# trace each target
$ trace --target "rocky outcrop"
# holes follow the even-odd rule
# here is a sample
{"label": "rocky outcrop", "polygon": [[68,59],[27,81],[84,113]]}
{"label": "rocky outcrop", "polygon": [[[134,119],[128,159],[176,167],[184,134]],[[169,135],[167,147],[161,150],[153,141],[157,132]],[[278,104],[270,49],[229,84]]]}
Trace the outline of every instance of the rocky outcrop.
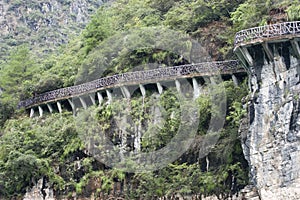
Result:
{"label": "rocky outcrop", "polygon": [[255,63],[251,70],[252,72],[250,78],[252,95],[248,106],[249,120],[249,128],[243,140],[243,147],[245,156],[249,163],[250,169],[251,182],[258,190],[259,195],[262,200],[287,200],[285,199],[295,200],[300,198],[300,106],[299,94],[300,90],[299,78],[300,60],[295,57],[289,42],[284,42],[271,45],[274,52],[274,61],[270,61],[265,54],[262,48],[256,47],[252,49],[252,53]]}
{"label": "rocky outcrop", "polygon": [[55,200],[54,195],[53,188],[52,190],[43,178],[42,178],[36,183],[37,184],[28,191],[27,192],[24,197],[23,200]]}
{"label": "rocky outcrop", "polygon": [[0,0],[0,30],[1,28],[0,37],[0,58],[4,56],[7,51],[11,46],[15,46],[24,43],[29,43],[33,48],[40,48],[39,51],[49,52],[57,46],[68,41],[68,36],[74,34],[78,34],[87,23],[90,17],[103,2],[102,0],[77,0],[71,1],[51,0],[53,1],[45,0],[31,0],[26,2],[13,0]]}

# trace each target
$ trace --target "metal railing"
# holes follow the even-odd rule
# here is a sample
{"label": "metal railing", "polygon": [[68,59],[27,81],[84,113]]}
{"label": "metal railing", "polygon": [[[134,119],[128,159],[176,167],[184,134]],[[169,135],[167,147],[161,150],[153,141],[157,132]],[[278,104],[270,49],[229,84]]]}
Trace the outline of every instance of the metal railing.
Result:
{"label": "metal railing", "polygon": [[223,74],[229,74],[241,72],[246,71],[239,64],[239,62],[235,60],[228,60],[230,61],[212,62],[202,63],[160,68],[150,70],[130,72],[115,75],[101,78],[93,81],[69,87],[59,89],[47,92],[22,101],[18,103],[18,108],[24,107],[26,108],[41,104],[44,102],[49,102],[54,101],[58,99],[64,99],[96,91],[100,91],[102,89],[117,87],[121,85],[127,85],[139,83],[145,83],[157,80],[165,80],[178,78],[188,76],[203,76]]}
{"label": "metal railing", "polygon": [[300,21],[296,21],[292,22],[287,22],[276,24],[269,25],[257,27],[252,28],[240,31],[236,33],[235,40],[235,46],[245,42],[250,42],[257,39],[269,38],[287,35],[291,35],[300,34]]}

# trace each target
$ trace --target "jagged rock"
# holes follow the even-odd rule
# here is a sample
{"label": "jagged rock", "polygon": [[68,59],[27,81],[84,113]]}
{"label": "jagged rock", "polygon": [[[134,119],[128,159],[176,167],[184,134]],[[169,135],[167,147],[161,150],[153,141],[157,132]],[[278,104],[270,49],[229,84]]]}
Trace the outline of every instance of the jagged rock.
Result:
{"label": "jagged rock", "polygon": [[[295,200],[300,198],[300,178],[299,174],[300,158],[300,142],[299,137],[300,123],[300,103],[297,88],[299,88],[299,61],[290,52],[289,56],[277,54],[273,62],[269,62],[262,56],[255,56],[256,64],[252,69],[253,74],[250,78],[252,89],[251,101],[248,107],[248,123],[243,125],[242,144],[245,156],[249,163],[251,180],[252,184],[256,186],[259,195],[262,200],[284,200],[288,199]],[[289,45],[283,44],[281,51],[289,52]],[[247,126],[249,126],[249,131],[247,131]]]}
{"label": "jagged rock", "polygon": [[45,181],[42,177],[32,189],[31,187],[31,190],[26,192],[25,196],[24,196],[23,200],[55,200],[54,195],[53,188],[52,190],[46,182],[45,184]]}

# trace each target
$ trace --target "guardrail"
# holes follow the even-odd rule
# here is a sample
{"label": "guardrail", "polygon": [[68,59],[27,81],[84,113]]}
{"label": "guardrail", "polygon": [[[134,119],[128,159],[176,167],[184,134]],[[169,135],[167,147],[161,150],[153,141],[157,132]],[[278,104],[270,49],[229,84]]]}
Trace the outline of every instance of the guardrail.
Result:
{"label": "guardrail", "polygon": [[234,42],[235,47],[241,43],[250,42],[257,39],[269,38],[287,35],[291,35],[300,34],[300,21],[296,21],[292,22],[287,22],[276,24],[269,25],[257,27],[252,28],[240,31],[236,33],[235,40],[235,44]]}
{"label": "guardrail", "polygon": [[84,94],[89,93],[110,87],[116,87],[122,85],[128,85],[136,83],[146,83],[152,80],[165,80],[183,77],[186,76],[198,76],[210,74],[212,75],[236,73],[246,71],[239,64],[239,62],[235,60],[228,60],[230,61],[212,62],[202,63],[160,68],[150,70],[130,72],[115,75],[101,78],[93,81],[69,87],[59,89],[47,92],[22,101],[18,103],[18,108],[24,107],[26,108],[41,104],[44,102],[49,102],[54,101],[58,99],[68,98]]}

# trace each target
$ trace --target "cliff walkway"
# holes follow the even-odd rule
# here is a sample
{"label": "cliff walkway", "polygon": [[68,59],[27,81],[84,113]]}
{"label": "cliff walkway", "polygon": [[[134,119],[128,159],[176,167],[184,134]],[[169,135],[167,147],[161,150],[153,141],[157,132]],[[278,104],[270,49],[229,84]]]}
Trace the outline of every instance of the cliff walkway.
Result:
{"label": "cliff walkway", "polygon": [[151,84],[156,84],[158,92],[161,93],[163,88],[159,82],[171,81],[175,81],[176,87],[180,87],[179,79],[191,79],[194,89],[194,95],[198,96],[199,84],[196,78],[199,77],[209,77],[219,75],[232,75],[246,72],[244,68],[235,60],[228,60],[230,61],[210,62],[177,66],[167,67],[148,70],[131,72],[105,77],[89,82],[47,92],[19,102],[18,108],[24,107],[26,109],[31,109],[31,113],[30,116],[33,116],[35,108],[39,110],[41,116],[43,112],[43,107],[47,107],[50,112],[54,110],[52,105],[55,104],[56,110],[62,112],[61,101],[67,101],[73,110],[75,106],[70,99],[74,98],[78,98],[85,109],[87,104],[83,97],[87,95],[91,98],[88,99],[95,105],[97,99],[99,102],[103,101],[103,92],[109,101],[113,99],[109,89],[116,88],[120,88],[125,98],[130,98],[130,94],[126,86],[138,85],[140,89],[141,94],[145,96],[145,90],[144,85]]}
{"label": "cliff walkway", "polygon": [[[300,36],[300,21],[295,21],[291,22],[286,22],[257,27],[252,28],[240,31],[236,33],[234,45],[234,51],[243,65],[247,68],[252,67],[258,60],[255,53],[255,46],[263,50],[264,54],[263,56],[266,57],[267,62],[273,62],[275,56],[282,54],[281,49],[288,46],[292,47],[292,53],[296,58],[300,59],[300,50],[299,46]],[[288,54],[291,52],[285,52]]]}
{"label": "cliff walkway", "polygon": [[[119,88],[125,98],[130,98],[130,93],[127,87],[134,85],[138,86],[142,95],[146,94],[144,85],[151,84],[156,84],[158,93],[162,93],[163,88],[159,82],[174,81],[179,92],[180,90],[180,79],[190,79],[193,86],[195,97],[199,96],[199,81],[196,77],[209,77],[217,75],[231,75],[236,82],[235,74],[248,72],[253,74],[253,67],[257,61],[255,50],[254,46],[258,46],[263,50],[264,54],[259,56],[263,57],[268,62],[273,62],[276,55],[280,54],[278,50],[284,48],[283,45],[292,47],[292,55],[300,59],[300,50],[299,46],[300,36],[300,21],[295,21],[256,27],[240,31],[235,35],[234,50],[240,61],[235,60],[201,63],[161,68],[149,70],[131,72],[105,77],[89,82],[73,86],[50,91],[33,97],[20,102],[18,106],[20,108],[30,109],[31,118],[37,108],[41,117],[46,107],[52,114],[54,105],[59,112],[63,112],[61,102],[67,102],[73,111],[77,108],[71,99],[76,97],[83,107],[87,108],[86,96],[89,96],[89,102],[95,105],[97,100],[99,104],[103,101],[103,94],[110,101],[113,99],[109,89],[115,88]],[[281,46],[277,47],[279,43]]]}

